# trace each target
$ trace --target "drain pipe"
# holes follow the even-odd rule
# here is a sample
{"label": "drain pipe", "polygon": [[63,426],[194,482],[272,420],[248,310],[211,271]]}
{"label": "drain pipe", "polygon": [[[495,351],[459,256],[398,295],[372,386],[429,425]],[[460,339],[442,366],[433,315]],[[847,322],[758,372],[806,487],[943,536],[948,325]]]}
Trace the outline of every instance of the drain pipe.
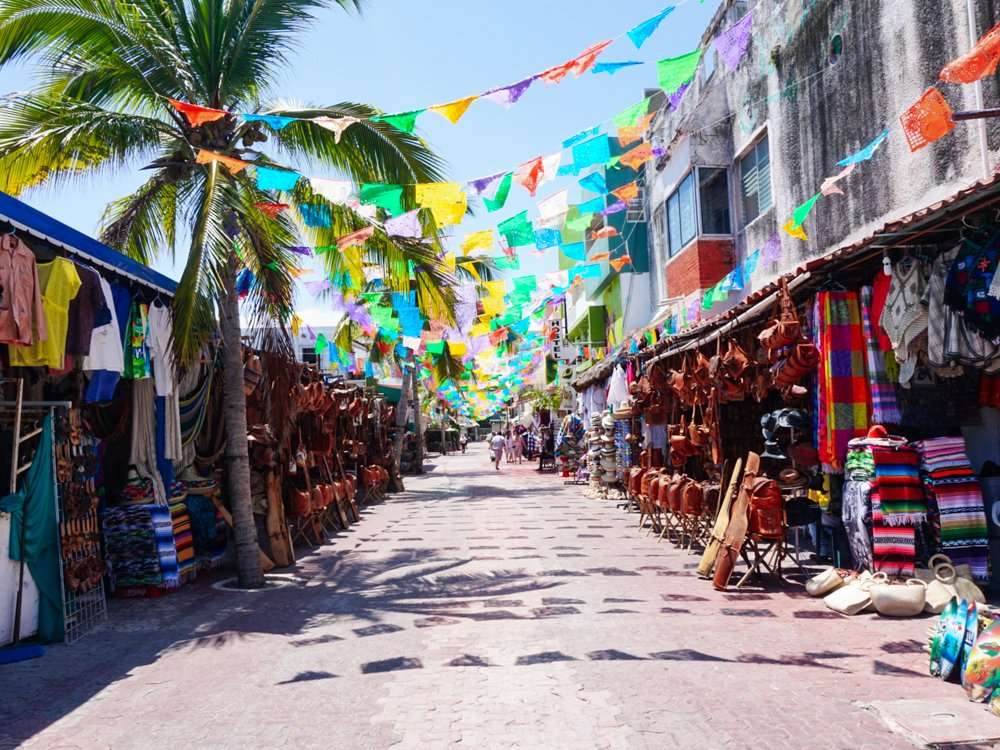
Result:
{"label": "drain pipe", "polygon": [[[986,121],[978,118],[977,125],[981,156],[983,178],[988,178],[991,174],[988,146]],[[978,39],[975,10],[975,0],[966,0],[968,27],[970,49],[975,45]],[[982,80],[977,80],[974,86],[975,108],[980,111],[984,109],[984,101]]]}

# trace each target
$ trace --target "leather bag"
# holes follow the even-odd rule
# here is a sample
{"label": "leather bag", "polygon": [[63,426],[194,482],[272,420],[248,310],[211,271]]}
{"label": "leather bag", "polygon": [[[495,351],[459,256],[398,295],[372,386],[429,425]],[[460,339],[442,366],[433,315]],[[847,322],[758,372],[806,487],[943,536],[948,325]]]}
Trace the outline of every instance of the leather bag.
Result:
{"label": "leather bag", "polygon": [[758,454],[749,452],[739,494],[735,503],[732,507],[730,519],[716,558],[713,586],[718,590],[726,590],[730,576],[744,544],[749,524],[748,512],[749,514],[750,491],[758,477],[760,458]]}
{"label": "leather bag", "polygon": [[783,500],[779,486],[775,480],[762,477],[757,477],[750,488],[749,509],[749,533],[756,538],[767,539],[780,539],[784,537],[785,531]]}

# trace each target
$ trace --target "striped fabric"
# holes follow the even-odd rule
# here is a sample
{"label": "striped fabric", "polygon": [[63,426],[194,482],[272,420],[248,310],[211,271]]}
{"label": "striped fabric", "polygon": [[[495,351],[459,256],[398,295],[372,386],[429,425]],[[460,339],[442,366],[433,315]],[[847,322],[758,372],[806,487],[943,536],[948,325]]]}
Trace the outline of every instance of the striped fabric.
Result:
{"label": "striped fabric", "polygon": [[901,415],[898,404],[895,386],[889,379],[886,372],[884,355],[880,348],[871,319],[872,287],[863,287],[861,291],[861,306],[862,324],[865,341],[867,372],[871,393],[872,422],[876,424],[898,425],[901,421]]}
{"label": "striped fabric", "polygon": [[884,523],[889,526],[915,526],[925,521],[927,514],[927,506],[919,469],[921,460],[920,455],[916,450],[905,446],[891,448],[876,446],[871,449],[875,467],[875,475]]}
{"label": "striped fabric", "polygon": [[914,572],[914,564],[916,552],[915,529],[911,527],[898,527],[876,526],[873,529],[873,546],[874,566],[877,571],[881,571],[893,576],[912,576]]}
{"label": "striped fabric", "polygon": [[928,489],[936,501],[940,518],[940,549],[957,564],[968,564],[977,580],[989,580],[987,526],[982,495],[978,480],[967,458],[964,439],[960,437],[943,437],[918,442],[923,458],[921,466]]}

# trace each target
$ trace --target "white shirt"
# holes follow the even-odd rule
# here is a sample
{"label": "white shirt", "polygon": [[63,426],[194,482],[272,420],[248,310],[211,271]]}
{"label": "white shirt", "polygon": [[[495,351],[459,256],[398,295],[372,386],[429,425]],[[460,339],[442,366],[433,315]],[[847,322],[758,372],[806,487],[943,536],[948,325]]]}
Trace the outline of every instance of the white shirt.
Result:
{"label": "white shirt", "polygon": [[501,435],[497,435],[492,438],[490,442],[490,446],[493,451],[501,450],[506,447],[506,439]]}
{"label": "white shirt", "polygon": [[147,341],[152,361],[156,395],[161,396],[171,395],[174,391],[174,362],[171,348],[172,328],[172,317],[168,306],[158,303],[154,303],[149,306],[148,322],[149,330]]}
{"label": "white shirt", "polygon": [[82,369],[86,371],[107,370],[120,373],[124,368],[124,357],[123,344],[110,284],[101,276],[100,281],[101,289],[111,316],[111,322],[94,328],[91,335],[90,354],[83,358]]}

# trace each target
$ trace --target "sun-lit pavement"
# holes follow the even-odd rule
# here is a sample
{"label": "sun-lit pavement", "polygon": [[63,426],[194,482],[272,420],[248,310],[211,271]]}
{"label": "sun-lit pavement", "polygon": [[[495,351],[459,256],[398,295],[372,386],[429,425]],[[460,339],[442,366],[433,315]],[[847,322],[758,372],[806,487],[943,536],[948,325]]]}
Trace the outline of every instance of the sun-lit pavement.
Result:
{"label": "sun-lit pavement", "polygon": [[923,621],[890,621],[871,616],[843,619],[794,588],[720,595],[692,574],[698,558],[635,531],[636,519],[526,465],[494,472],[480,443],[466,455],[438,459],[428,476],[408,479],[408,492],[366,512],[363,522],[299,564],[297,582],[258,594],[215,591],[207,579],[161,600],[114,602],[109,625],[74,646],[53,648],[41,660],[0,668],[0,747],[69,748],[403,748],[744,748],[911,748],[862,706],[872,700],[951,696],[957,689],[924,677]]}

